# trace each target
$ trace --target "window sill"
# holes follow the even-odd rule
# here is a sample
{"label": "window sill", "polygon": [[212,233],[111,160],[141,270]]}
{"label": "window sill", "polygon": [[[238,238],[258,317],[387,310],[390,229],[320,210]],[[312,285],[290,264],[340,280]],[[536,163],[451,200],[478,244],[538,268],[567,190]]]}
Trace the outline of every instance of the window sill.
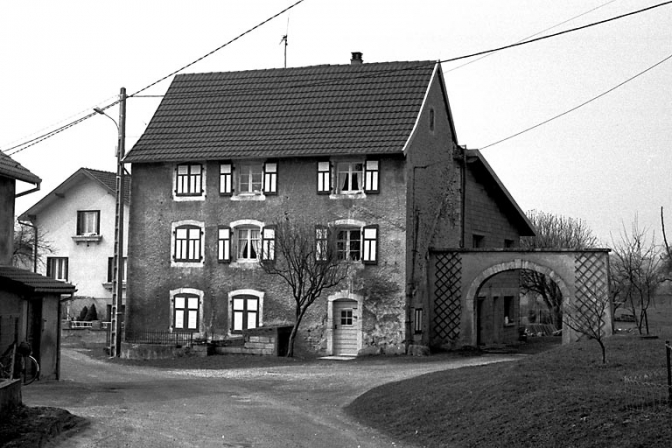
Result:
{"label": "window sill", "polygon": [[510,323],[506,324],[503,324],[503,327],[507,328],[511,327],[515,327],[518,325],[515,323]]}
{"label": "window sill", "polygon": [[[112,290],[113,283],[111,282],[106,282],[102,283],[102,285],[105,289],[110,290]],[[122,284],[122,288],[125,289],[126,289],[126,281],[123,281]]]}
{"label": "window sill", "polygon": [[260,266],[259,261],[255,259],[256,260],[239,260],[229,263],[230,268],[245,269],[255,269],[260,268]]}
{"label": "window sill", "polygon": [[74,240],[77,244],[82,243],[87,243],[87,245],[91,243],[99,243],[102,239],[102,235],[75,235],[77,236],[72,236],[73,242]]}
{"label": "window sill", "polygon": [[204,265],[204,261],[177,261],[171,260],[171,267],[186,268],[202,268]]}
{"label": "window sill", "polygon": [[332,199],[336,200],[343,199],[364,199],[368,196],[362,191],[358,192],[348,193],[333,193],[329,195],[329,198]]}
{"label": "window sill", "polygon": [[231,195],[231,200],[234,201],[265,201],[266,197],[263,193],[240,193],[232,196]]}
{"label": "window sill", "polygon": [[204,201],[206,196],[204,193],[199,195],[178,195],[174,193],[173,196],[173,200],[176,202],[181,202],[200,201]]}

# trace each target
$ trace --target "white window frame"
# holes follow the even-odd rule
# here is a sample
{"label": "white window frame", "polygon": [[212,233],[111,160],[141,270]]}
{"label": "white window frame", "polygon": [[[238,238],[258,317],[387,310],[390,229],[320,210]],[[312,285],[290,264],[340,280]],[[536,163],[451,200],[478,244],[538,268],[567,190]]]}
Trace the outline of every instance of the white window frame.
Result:
{"label": "white window frame", "polygon": [[100,232],[100,210],[77,210],[77,227],[76,236],[97,236]]}
{"label": "white window frame", "polygon": [[[178,202],[185,201],[204,201],[206,196],[207,173],[206,164],[198,162],[186,162],[176,164],[174,169],[173,180],[173,188],[172,192],[174,201]],[[199,191],[195,192],[191,190],[199,180],[200,182]],[[192,168],[197,166],[200,168],[200,173],[196,174],[191,173]],[[188,173],[180,173],[180,167],[187,167]],[[186,181],[182,181],[181,177],[186,177]],[[186,186],[187,192],[183,192]]]}
{"label": "white window frame", "polygon": [[235,319],[234,306],[234,299],[238,296],[252,296],[258,298],[258,305],[257,328],[263,326],[264,321],[263,319],[264,301],[265,293],[261,291],[250,289],[240,289],[238,290],[230,291],[228,294],[228,323],[229,321],[228,330],[229,336],[241,336],[242,330],[234,330]]}
{"label": "white window frame", "polygon": [[[356,194],[360,194],[364,192],[364,172],[365,162],[361,160],[359,161],[336,161],[334,165],[335,169],[335,190],[336,194],[343,194],[347,195]],[[345,179],[347,179],[347,189],[343,189],[343,180],[342,175],[345,175]],[[353,178],[356,173],[357,184],[355,189],[353,186]],[[362,169],[356,169],[359,164]]]}
{"label": "white window frame", "polygon": [[351,219],[341,219],[329,224],[336,233],[336,242],[337,246],[335,249],[339,258],[338,241],[338,231],[351,231],[356,230],[360,232],[360,239],[359,260],[351,260],[349,256],[349,244],[350,240],[349,236],[346,242],[348,246],[347,257],[340,260],[343,261],[358,262],[363,264],[372,265],[378,264],[379,257],[380,237],[380,227],[376,224],[368,225],[363,221]]}
{"label": "white window frame", "polygon": [[[171,267],[203,267],[205,258],[204,249],[204,231],[205,227],[204,222],[192,220],[184,220],[171,223]],[[178,228],[183,228],[188,225],[190,229],[197,228],[200,233],[200,237],[198,245],[199,253],[199,258],[179,260],[177,258],[176,248],[177,238],[177,232]],[[187,251],[191,248],[187,247]]]}
{"label": "white window frame", "polygon": [[[193,331],[195,336],[197,336],[203,333],[203,302],[204,294],[201,290],[190,288],[181,288],[170,291],[170,313],[171,319],[169,328],[170,332],[183,331]],[[198,310],[195,318],[197,322],[196,328],[186,328],[182,327],[178,328],[175,321],[176,315],[176,298],[183,295],[194,296],[197,300]],[[186,321],[188,324],[188,316],[182,316],[186,317]]]}
{"label": "white window frame", "polygon": [[[262,246],[262,234],[265,224],[261,221],[246,219],[242,219],[229,223],[231,242],[230,252],[232,259],[232,266],[250,265],[254,265],[258,264]],[[259,233],[257,256],[254,258],[247,257],[242,259],[239,255],[241,250],[240,245],[239,230],[257,230]],[[252,238],[247,238],[247,242],[252,242]]]}
{"label": "white window frame", "polygon": [[[341,261],[360,262],[362,261],[362,228],[344,226],[340,226],[335,229],[336,235],[336,258]],[[359,258],[353,259],[351,256],[351,246],[354,241],[352,238],[352,232],[357,232],[359,235],[359,242],[357,252]],[[345,232],[346,238],[341,240],[340,236],[341,232]],[[339,246],[342,242],[344,249],[340,249]],[[342,259],[341,254],[345,254]]]}
{"label": "white window frame", "polygon": [[48,276],[53,279],[61,281],[68,281],[69,275],[69,261],[68,257],[60,257],[47,257],[47,264]]}
{"label": "white window frame", "polygon": [[[264,184],[264,166],[263,162],[251,162],[248,161],[239,163],[236,170],[237,172],[237,195],[258,195],[263,193]],[[258,181],[255,181],[254,176],[258,176]],[[246,187],[243,189],[244,179]],[[259,187],[255,189],[255,185]]]}

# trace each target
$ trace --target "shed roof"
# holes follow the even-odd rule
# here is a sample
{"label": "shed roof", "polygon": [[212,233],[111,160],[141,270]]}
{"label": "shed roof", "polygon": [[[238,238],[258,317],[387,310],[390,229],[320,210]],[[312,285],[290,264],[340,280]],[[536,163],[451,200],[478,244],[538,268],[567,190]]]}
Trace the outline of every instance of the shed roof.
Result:
{"label": "shed roof", "polygon": [[0,265],[0,279],[3,284],[13,284],[35,293],[46,293],[69,294],[74,293],[77,289],[71,284],[60,281],[38,274],[11,266],[4,265]]}
{"label": "shed roof", "polygon": [[126,162],[136,163],[167,162],[252,157],[292,157],[349,154],[378,154],[401,153],[413,130],[437,63],[432,61],[416,61],[342,65],[327,65],[297,68],[177,75],[168,90],[144,133],[125,158]]}

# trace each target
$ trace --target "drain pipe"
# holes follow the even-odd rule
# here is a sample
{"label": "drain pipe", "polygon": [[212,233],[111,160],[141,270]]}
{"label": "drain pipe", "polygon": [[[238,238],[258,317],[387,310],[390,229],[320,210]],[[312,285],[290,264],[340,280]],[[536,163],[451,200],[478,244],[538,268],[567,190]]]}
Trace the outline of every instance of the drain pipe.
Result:
{"label": "drain pipe", "polygon": [[33,230],[34,235],[33,248],[33,272],[37,274],[38,254],[38,230],[37,226],[31,223],[19,220],[18,221],[19,224],[24,226],[31,227]]}

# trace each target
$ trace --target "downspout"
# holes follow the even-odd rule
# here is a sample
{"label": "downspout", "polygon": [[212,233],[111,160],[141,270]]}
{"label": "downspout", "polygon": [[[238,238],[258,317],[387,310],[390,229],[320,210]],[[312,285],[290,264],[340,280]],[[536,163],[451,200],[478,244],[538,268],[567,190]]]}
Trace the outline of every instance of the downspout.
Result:
{"label": "downspout", "polygon": [[38,254],[38,230],[37,226],[31,223],[18,220],[19,224],[24,226],[31,227],[34,232],[33,255],[33,272],[37,274]]}
{"label": "downspout", "polygon": [[462,160],[461,191],[462,195],[461,202],[461,228],[460,248],[465,248],[466,230],[466,186],[467,164],[467,150],[466,146],[457,146],[462,149]]}

